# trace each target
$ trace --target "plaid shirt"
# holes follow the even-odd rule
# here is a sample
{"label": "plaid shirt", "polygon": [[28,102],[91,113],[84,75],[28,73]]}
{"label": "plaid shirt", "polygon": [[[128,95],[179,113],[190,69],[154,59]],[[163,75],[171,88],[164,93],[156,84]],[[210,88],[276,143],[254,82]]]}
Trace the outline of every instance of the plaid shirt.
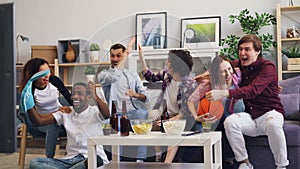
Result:
{"label": "plaid shirt", "polygon": [[[190,115],[191,117],[191,114],[187,106],[187,101],[189,97],[194,91],[198,85],[196,81],[191,78],[193,77],[189,76],[186,76],[181,79],[181,81],[179,85],[179,89],[177,92],[177,102],[181,113],[185,116]],[[173,79],[171,75],[169,74],[164,70],[161,71],[157,73],[153,73],[151,70],[147,70],[144,74],[145,79],[148,81],[154,82],[163,80],[162,86],[162,90],[153,108],[154,109],[155,109],[159,108],[162,103],[164,93],[167,87],[170,83],[172,79]]]}

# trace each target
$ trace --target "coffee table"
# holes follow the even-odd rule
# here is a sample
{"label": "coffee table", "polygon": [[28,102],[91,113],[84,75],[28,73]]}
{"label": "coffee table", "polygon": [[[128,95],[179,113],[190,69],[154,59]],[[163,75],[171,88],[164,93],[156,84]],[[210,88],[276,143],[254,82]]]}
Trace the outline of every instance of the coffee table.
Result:
{"label": "coffee table", "polygon": [[[144,135],[137,135],[133,133],[130,133],[130,136],[122,137],[116,134],[108,136],[91,137],[87,140],[88,150],[88,169],[96,169],[96,145],[112,145],[112,162],[115,163],[120,161],[119,156],[119,145],[126,146],[134,145],[137,146],[141,145],[156,146],[204,146],[204,168],[207,169],[218,168],[222,169],[222,159],[221,140],[221,136],[222,138],[221,132],[212,132],[202,133],[194,135],[189,136],[173,135],[167,135],[166,133],[156,132],[151,132],[150,134]],[[213,145],[214,147],[214,157],[215,161],[213,164]]]}

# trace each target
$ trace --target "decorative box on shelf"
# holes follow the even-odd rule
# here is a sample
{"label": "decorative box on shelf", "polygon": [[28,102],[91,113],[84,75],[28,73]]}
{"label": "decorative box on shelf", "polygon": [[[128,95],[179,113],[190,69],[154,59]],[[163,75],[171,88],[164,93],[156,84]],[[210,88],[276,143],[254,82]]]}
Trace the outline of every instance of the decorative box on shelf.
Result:
{"label": "decorative box on shelf", "polygon": [[[89,43],[87,40],[79,39],[67,39],[65,40],[58,40],[58,59],[59,63],[85,63],[89,62],[88,53],[89,49]],[[68,55],[70,54],[75,58],[71,60],[68,59]]]}
{"label": "decorative box on shelf", "polygon": [[288,64],[287,69],[291,71],[294,70],[300,70],[300,58],[288,58]]}
{"label": "decorative box on shelf", "polygon": [[57,57],[57,47],[55,46],[31,46],[31,52],[32,58],[42,58],[46,60],[49,64],[54,64],[54,61]]}

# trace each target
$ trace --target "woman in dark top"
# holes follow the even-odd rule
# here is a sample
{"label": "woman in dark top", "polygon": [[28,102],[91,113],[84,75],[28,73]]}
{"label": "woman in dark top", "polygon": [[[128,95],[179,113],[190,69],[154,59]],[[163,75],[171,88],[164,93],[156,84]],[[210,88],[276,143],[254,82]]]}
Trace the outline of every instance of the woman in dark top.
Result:
{"label": "woman in dark top", "polygon": [[[59,101],[60,92],[71,106],[71,95],[68,90],[60,79],[51,73],[34,81],[32,85],[32,94],[34,97],[34,105],[35,103],[34,109],[40,113],[44,114],[61,110],[63,111],[64,108]],[[46,150],[46,157],[50,158],[54,157],[57,140],[59,136],[60,132],[64,132],[64,128],[54,124],[38,127],[31,122],[30,118],[27,113],[22,113],[23,120],[27,126],[29,132],[34,136],[46,136],[45,144]],[[39,58],[33,58],[26,63],[23,69],[22,74],[21,80],[19,85],[20,87],[20,92],[22,92],[26,84],[32,76],[38,72],[45,70],[50,69],[48,62],[43,59]]]}

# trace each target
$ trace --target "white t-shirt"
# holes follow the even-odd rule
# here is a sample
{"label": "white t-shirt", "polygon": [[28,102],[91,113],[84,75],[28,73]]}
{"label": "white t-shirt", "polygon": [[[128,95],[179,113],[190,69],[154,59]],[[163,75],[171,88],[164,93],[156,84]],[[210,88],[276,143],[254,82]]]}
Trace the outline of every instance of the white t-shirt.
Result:
{"label": "white t-shirt", "polygon": [[59,91],[58,90],[55,86],[50,83],[46,86],[46,88],[42,90],[40,90],[36,88],[34,91],[35,105],[37,109],[38,112],[42,114],[48,114],[46,113],[57,111],[61,105],[58,99],[59,95]]}
{"label": "white t-shirt", "polygon": [[[81,153],[86,159],[88,154],[87,139],[90,137],[100,136],[103,135],[102,121],[99,115],[99,110],[97,106],[88,106],[88,108],[82,112],[78,114],[74,110],[69,114],[63,113],[59,111],[53,114],[58,124],[59,125],[63,124],[66,130],[67,134],[67,145],[66,147],[67,155],[62,158],[67,159],[72,158]],[[102,159],[105,165],[109,162],[105,153],[102,145],[97,145],[97,153]]]}
{"label": "white t-shirt", "polygon": [[166,90],[164,94],[164,98],[166,99],[167,103],[167,110],[170,116],[173,116],[178,114],[180,110],[179,109],[177,101],[178,88],[179,88],[180,81],[178,82],[176,82],[173,78],[170,83],[166,88]]}

